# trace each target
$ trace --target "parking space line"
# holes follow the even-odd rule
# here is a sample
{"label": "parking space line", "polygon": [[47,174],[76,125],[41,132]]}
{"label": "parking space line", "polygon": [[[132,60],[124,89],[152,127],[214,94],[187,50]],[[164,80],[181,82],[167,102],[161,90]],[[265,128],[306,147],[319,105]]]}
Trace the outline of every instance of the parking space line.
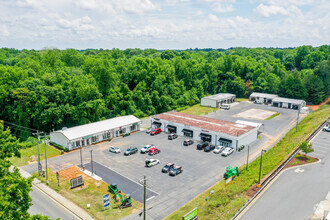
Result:
{"label": "parking space line", "polygon": [[154,196],[151,197],[145,200],[148,201],[152,199],[156,197]]}
{"label": "parking space line", "polygon": [[[97,163],[102,166],[103,166],[112,171],[118,174],[119,175],[120,175],[139,185],[143,187],[143,185],[138,182],[134,181],[131,179],[123,175],[108,167],[102,164],[97,162],[98,161],[93,160],[95,161],[92,162]],[[157,194],[158,197],[160,194],[152,190],[147,187],[148,190],[156,194]]]}

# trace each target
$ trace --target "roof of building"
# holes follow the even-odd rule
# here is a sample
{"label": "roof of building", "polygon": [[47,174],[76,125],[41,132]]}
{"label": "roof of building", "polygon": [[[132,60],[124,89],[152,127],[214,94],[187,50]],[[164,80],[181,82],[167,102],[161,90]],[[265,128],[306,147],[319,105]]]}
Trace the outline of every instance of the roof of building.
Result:
{"label": "roof of building", "polygon": [[218,100],[229,98],[235,97],[236,95],[228,93],[218,93],[220,94],[216,94],[211,96],[203,97],[203,99],[207,99]]}
{"label": "roof of building", "polygon": [[260,127],[264,124],[260,123],[258,123],[254,122],[241,120],[238,120],[234,122],[236,123],[243,124],[252,126],[253,127]]}
{"label": "roof of building", "polygon": [[171,121],[182,124],[191,126],[222,133],[227,134],[233,136],[239,136],[244,134],[253,129],[254,129],[254,127],[247,125],[240,124],[227,121],[199,116],[187,114],[181,112],[177,112],[173,111],[174,112],[169,112],[157,115],[156,118]]}
{"label": "roof of building", "polygon": [[274,94],[261,93],[253,92],[250,96],[256,97],[269,98],[275,98],[279,96]]}
{"label": "roof of building", "polygon": [[277,97],[275,98],[271,101],[276,102],[283,102],[287,103],[298,104],[298,105],[304,103],[302,102],[306,102],[303,100],[293,99],[287,98]]}
{"label": "roof of building", "polygon": [[122,127],[130,124],[137,123],[141,122],[141,120],[132,115],[127,115],[129,116],[122,116],[105,120],[100,121],[92,123],[69,128],[52,132],[50,133],[61,133],[65,136],[70,140],[72,140],[78,138],[84,137],[98,133],[109,130]]}

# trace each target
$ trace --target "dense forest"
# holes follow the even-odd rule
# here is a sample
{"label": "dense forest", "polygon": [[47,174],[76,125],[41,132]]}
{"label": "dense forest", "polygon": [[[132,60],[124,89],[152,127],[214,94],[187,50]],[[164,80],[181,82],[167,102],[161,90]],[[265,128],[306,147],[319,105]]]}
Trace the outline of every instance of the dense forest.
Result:
{"label": "dense forest", "polygon": [[100,50],[91,49],[80,51],[72,49],[62,50],[55,49],[35,50],[20,50],[5,48],[0,49],[0,119],[23,126],[42,130],[48,132],[53,129],[58,129],[96,121],[121,115],[133,114],[138,117],[142,117],[199,103],[201,97],[221,92],[233,93],[240,97],[248,97],[253,91],[278,94],[283,97],[303,99],[308,103],[319,104],[329,95],[330,51],[330,45],[324,45],[319,47],[303,46],[296,48],[279,49],[269,48],[236,48],[214,50],[210,49],[177,51],[172,50],[160,51],[152,49]]}

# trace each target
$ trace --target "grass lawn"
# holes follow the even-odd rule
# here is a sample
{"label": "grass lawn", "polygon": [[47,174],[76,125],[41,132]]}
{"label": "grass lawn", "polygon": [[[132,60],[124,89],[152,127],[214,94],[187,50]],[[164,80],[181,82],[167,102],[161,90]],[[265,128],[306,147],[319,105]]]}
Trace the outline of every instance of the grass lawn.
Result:
{"label": "grass lawn", "polygon": [[196,104],[196,105],[191,106],[186,109],[181,111],[183,113],[191,114],[194,115],[198,115],[198,116],[213,112],[217,110],[216,108],[201,106],[200,104]]}
{"label": "grass lawn", "polygon": [[297,154],[297,156],[296,154],[294,158],[296,159],[294,161],[289,163],[289,165],[294,166],[302,165],[303,164],[316,162],[318,160],[315,158],[311,157],[300,154]]}
{"label": "grass lawn", "polygon": [[[21,158],[14,157],[9,159],[13,164],[14,165],[18,167],[22,166],[27,165],[30,160],[30,158],[33,154],[35,156],[35,160],[38,161],[38,147],[37,145],[30,148],[22,149],[20,150],[21,154]],[[61,152],[57,149],[51,146],[48,146],[47,149],[47,158],[49,158],[60,155]],[[40,159],[41,161],[45,159],[45,144],[41,144],[39,145],[40,151]]]}
{"label": "grass lawn", "polygon": [[[114,203],[113,194],[108,192],[108,185],[103,181],[98,181],[94,179],[83,174],[84,183],[85,183],[83,187],[78,187],[74,189],[70,189],[70,179],[62,177],[60,171],[60,186],[58,186],[57,178],[56,177],[56,173],[49,172],[49,186],[63,196],[76,204],[87,212],[95,219],[109,219],[113,220],[122,218],[135,212],[137,216],[139,212],[142,208],[142,204],[134,200],[132,202],[132,207],[121,209],[119,207],[122,202]],[[108,194],[110,194],[110,207],[104,210],[103,205],[103,195]],[[45,178],[38,177],[41,181],[45,183]],[[90,204],[90,208],[87,208],[87,204]]]}
{"label": "grass lawn", "polygon": [[279,113],[281,112],[278,112],[269,117],[264,120],[270,120],[275,117],[281,114]]}
{"label": "grass lawn", "polygon": [[249,99],[247,98],[236,98],[236,102],[238,102],[249,101]]}
{"label": "grass lawn", "polygon": [[[247,171],[245,165],[239,168],[242,174],[229,184],[225,185],[224,179],[220,181],[209,189],[198,196],[167,217],[165,219],[179,219],[193,208],[198,207],[198,219],[229,219],[246,203],[249,198],[246,194],[246,192],[250,187],[258,182],[260,157],[250,163]],[[312,113],[302,120],[299,124],[297,133],[294,127],[289,131],[286,136],[279,141],[275,146],[263,154],[262,177],[263,178],[281,164],[281,162],[287,158],[293,150],[297,148],[320,124],[330,116],[330,105],[328,104],[323,106],[318,110]],[[210,195],[210,190],[214,190],[214,194]],[[206,202],[206,197],[208,198]]]}

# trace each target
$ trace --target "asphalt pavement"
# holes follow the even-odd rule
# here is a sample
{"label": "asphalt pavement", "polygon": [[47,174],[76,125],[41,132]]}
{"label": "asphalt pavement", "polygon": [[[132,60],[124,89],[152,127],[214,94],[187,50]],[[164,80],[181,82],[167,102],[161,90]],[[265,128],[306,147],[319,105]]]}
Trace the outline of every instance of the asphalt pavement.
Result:
{"label": "asphalt pavement", "polygon": [[263,194],[245,213],[241,218],[243,220],[248,220],[252,219],[257,220],[279,220],[296,220],[311,219],[319,203],[325,199],[330,189],[330,132],[321,131],[312,141],[315,152],[310,154],[310,156],[316,156],[322,160],[318,163],[289,169],[283,173],[278,178]]}
{"label": "asphalt pavement", "polygon": [[32,203],[33,205],[29,208],[28,212],[33,215],[39,214],[48,216],[52,219],[56,219],[59,218],[62,220],[72,220],[81,219],[74,215],[61,205],[57,202],[52,199],[47,195],[39,189],[34,186],[32,186],[32,190],[30,193],[30,195],[32,199]]}

